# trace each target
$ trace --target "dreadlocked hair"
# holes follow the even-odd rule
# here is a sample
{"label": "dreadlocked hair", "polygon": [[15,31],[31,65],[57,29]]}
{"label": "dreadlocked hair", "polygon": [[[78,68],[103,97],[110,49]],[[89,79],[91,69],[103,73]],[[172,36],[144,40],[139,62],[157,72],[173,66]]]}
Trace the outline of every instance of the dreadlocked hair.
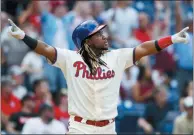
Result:
{"label": "dreadlocked hair", "polygon": [[92,49],[88,46],[87,41],[86,39],[83,43],[82,47],[81,48],[78,52],[82,57],[84,61],[88,66],[90,71],[93,75],[96,74],[97,68],[102,65],[107,67],[107,64],[101,59],[100,58],[101,55],[105,54],[107,51],[108,50],[103,50],[101,54],[100,55],[100,56],[97,56]]}

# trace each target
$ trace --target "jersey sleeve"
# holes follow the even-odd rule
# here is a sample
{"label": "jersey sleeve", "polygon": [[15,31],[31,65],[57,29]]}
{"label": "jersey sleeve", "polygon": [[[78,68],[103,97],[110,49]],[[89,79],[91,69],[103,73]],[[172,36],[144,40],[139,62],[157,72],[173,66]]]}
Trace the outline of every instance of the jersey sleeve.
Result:
{"label": "jersey sleeve", "polygon": [[70,54],[70,50],[65,49],[61,49],[56,47],[55,50],[56,54],[55,52],[55,58],[53,63],[51,63],[47,58],[48,63],[54,66],[62,69],[66,68],[67,62]]}
{"label": "jersey sleeve", "polygon": [[121,48],[123,49],[118,49],[118,54],[119,52],[118,56],[118,60],[119,66],[122,65],[124,66],[124,70],[125,69],[135,64],[135,48]]}

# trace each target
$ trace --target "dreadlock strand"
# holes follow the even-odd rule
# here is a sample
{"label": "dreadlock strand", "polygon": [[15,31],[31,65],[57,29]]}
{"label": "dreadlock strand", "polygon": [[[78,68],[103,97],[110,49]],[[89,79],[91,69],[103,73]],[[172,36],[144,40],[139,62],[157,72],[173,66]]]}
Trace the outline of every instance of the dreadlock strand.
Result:
{"label": "dreadlock strand", "polygon": [[[88,66],[91,73],[94,74],[96,73],[97,69],[100,65],[103,65],[107,67],[107,65],[103,60],[96,56],[96,55],[93,50],[89,47],[87,43],[85,42],[82,47],[78,52],[82,57],[84,61]],[[104,50],[100,55],[102,55],[106,53],[108,51]]]}

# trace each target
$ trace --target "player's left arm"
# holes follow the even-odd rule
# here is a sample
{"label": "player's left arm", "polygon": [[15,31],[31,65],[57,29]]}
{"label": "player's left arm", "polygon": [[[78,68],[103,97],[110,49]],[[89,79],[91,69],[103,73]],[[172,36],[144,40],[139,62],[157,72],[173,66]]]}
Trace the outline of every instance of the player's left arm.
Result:
{"label": "player's left arm", "polygon": [[158,53],[159,52],[163,49],[175,43],[186,43],[184,44],[188,43],[189,37],[189,35],[185,32],[190,28],[188,27],[185,28],[178,33],[174,34],[175,35],[165,37],[158,40],[152,41],[148,41],[143,43],[136,47],[134,53],[135,53],[134,57],[135,55],[135,61],[137,61],[141,59],[142,57]]}

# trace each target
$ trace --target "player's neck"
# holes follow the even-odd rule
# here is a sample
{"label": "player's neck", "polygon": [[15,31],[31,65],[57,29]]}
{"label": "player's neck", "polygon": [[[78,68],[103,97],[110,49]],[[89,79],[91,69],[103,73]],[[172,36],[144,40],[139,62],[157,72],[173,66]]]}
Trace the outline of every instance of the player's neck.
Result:
{"label": "player's neck", "polygon": [[100,57],[102,54],[102,50],[94,48],[91,48],[97,57]]}

